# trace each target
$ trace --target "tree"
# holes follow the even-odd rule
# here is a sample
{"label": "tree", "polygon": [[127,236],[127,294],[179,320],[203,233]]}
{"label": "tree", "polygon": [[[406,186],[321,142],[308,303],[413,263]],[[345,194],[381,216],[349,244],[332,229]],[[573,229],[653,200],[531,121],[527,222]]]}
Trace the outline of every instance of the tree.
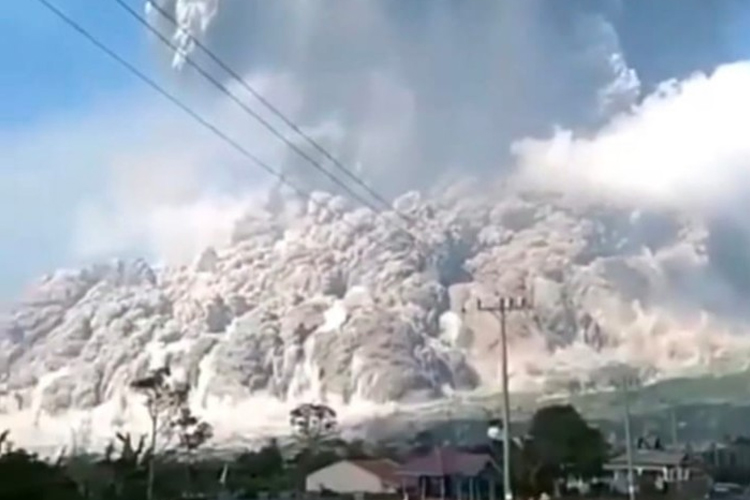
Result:
{"label": "tree", "polygon": [[52,464],[40,460],[36,455],[28,453],[21,449],[15,450],[6,446],[8,442],[8,430],[0,434],[0,497],[4,500],[82,500],[83,496],[79,492],[76,483],[67,476],[64,469],[59,462]]}
{"label": "tree", "polygon": [[107,498],[136,498],[144,492],[144,484],[148,477],[148,471],[152,458],[150,451],[146,449],[146,435],[141,435],[138,439],[137,444],[134,445],[131,435],[127,433],[116,433],[116,441],[110,442],[105,451],[104,457],[95,466],[97,474],[109,476],[108,494]]}
{"label": "tree", "polygon": [[290,412],[290,422],[299,452],[306,452],[313,455],[318,452],[337,435],[337,413],[331,408],[322,404],[308,404],[299,405]]}
{"label": "tree", "polygon": [[237,463],[251,475],[263,477],[271,477],[282,473],[284,466],[284,459],[276,439],[271,439],[264,447],[257,451],[253,452],[248,451],[240,455],[237,459]]}
{"label": "tree", "polygon": [[238,456],[231,468],[228,482],[233,490],[243,492],[245,496],[252,498],[257,496],[260,492],[268,492],[272,498],[276,496],[282,491],[288,490],[290,487],[288,474],[286,474],[284,457],[277,441],[273,438],[264,447],[257,451],[247,451]]}
{"label": "tree", "polygon": [[147,487],[147,500],[153,500],[155,472],[155,460],[157,453],[157,435],[170,423],[171,417],[187,403],[189,388],[186,384],[177,384],[170,378],[171,374],[170,370],[167,366],[158,369],[143,378],[137,379],[131,383],[131,388],[146,396],[146,407],[150,421],[150,438]]}
{"label": "tree", "polygon": [[413,446],[416,452],[423,453],[429,450],[434,447],[437,442],[437,440],[434,434],[431,430],[427,429],[423,429],[418,432],[414,435],[413,442]]}
{"label": "tree", "polygon": [[194,476],[195,474],[195,461],[197,450],[213,437],[213,430],[210,424],[197,418],[187,406],[183,406],[179,411],[179,416],[172,421],[172,427],[177,430],[179,440],[177,448],[185,454],[187,461],[187,483],[188,489],[192,490]]}
{"label": "tree", "polygon": [[549,470],[531,441],[529,437],[519,441],[514,440],[511,454],[513,489],[516,492],[523,498],[537,498],[542,492],[550,492],[554,490],[554,476]]}
{"label": "tree", "polygon": [[298,480],[301,484],[303,476],[312,468],[320,465],[322,458],[325,463],[329,457],[322,457],[328,446],[337,435],[337,415],[333,409],[323,404],[315,404],[307,403],[294,408],[290,413],[289,418],[295,441],[295,460],[297,464]]}
{"label": "tree", "polygon": [[528,438],[522,450],[522,459],[525,468],[531,476],[527,478],[533,489],[549,492],[558,480],[571,476],[584,479],[593,477],[600,473],[608,452],[606,441],[598,430],[589,426],[572,405],[555,405],[542,408],[536,412],[532,419]]}
{"label": "tree", "polygon": [[355,460],[367,459],[372,457],[373,455],[368,448],[368,443],[363,440],[358,439],[348,442],[343,442],[343,453],[346,459]]}
{"label": "tree", "polygon": [[213,429],[211,425],[204,421],[199,420],[192,412],[189,407],[181,407],[178,418],[172,421],[172,426],[178,430],[179,448],[188,455],[193,456],[200,447],[213,437]]}

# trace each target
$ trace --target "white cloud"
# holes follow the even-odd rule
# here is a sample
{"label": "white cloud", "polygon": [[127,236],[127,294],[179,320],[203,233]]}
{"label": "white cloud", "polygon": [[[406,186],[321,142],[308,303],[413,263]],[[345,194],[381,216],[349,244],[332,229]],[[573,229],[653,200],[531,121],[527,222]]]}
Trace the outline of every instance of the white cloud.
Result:
{"label": "white cloud", "polygon": [[681,83],[668,82],[631,112],[621,114],[591,137],[583,137],[567,130],[559,130],[551,140],[529,139],[517,142],[514,147],[520,166],[519,180],[547,188],[564,188],[574,193],[677,208],[709,209],[725,203],[744,189],[750,173],[750,142],[746,139],[750,126],[750,63],[743,62],[720,67],[710,76],[699,74]]}

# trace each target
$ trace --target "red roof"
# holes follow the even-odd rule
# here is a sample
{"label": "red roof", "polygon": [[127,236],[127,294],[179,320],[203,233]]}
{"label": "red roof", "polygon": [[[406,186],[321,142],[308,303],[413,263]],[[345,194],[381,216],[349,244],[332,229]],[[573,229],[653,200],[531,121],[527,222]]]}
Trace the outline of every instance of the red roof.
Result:
{"label": "red roof", "polygon": [[461,475],[471,477],[477,476],[489,466],[498,467],[490,455],[464,452],[460,450],[449,448],[435,448],[427,454],[413,458],[399,468],[399,475],[404,476],[424,476],[433,477],[455,475]]}
{"label": "red roof", "polygon": [[361,460],[349,460],[350,463],[375,475],[385,483],[392,486],[398,487],[401,483],[401,479],[398,473],[399,468],[399,464],[389,459],[363,459]]}

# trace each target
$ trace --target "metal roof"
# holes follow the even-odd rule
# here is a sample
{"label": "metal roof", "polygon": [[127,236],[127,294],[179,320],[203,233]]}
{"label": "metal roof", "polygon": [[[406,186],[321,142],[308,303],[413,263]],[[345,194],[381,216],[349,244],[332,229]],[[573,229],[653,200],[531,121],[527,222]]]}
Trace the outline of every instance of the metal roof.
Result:
{"label": "metal roof", "polygon": [[361,460],[349,460],[350,463],[373,474],[379,478],[385,483],[392,486],[399,486],[401,482],[401,479],[398,473],[399,469],[399,464],[394,461],[387,459],[363,459]]}
{"label": "metal roof", "polygon": [[489,466],[497,470],[498,466],[489,454],[468,453],[454,448],[435,448],[425,455],[414,457],[398,469],[401,476],[424,476],[433,477],[453,475],[459,475],[471,477],[477,476]]}
{"label": "metal roof", "polygon": [[[683,465],[688,461],[688,457],[687,453],[676,451],[641,449],[633,450],[633,464],[636,466],[676,466]],[[607,465],[612,466],[627,466],[627,455],[623,454],[617,456],[609,461]]]}

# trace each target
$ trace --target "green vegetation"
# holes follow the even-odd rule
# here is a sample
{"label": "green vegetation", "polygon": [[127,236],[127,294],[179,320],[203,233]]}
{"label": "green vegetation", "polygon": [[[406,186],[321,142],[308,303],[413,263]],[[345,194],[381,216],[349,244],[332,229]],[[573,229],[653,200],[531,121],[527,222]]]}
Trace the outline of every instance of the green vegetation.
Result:
{"label": "green vegetation", "polygon": [[[230,459],[213,458],[198,451],[209,435],[188,432],[187,428],[207,430],[187,411],[181,412],[173,423],[181,437],[173,448],[156,455],[149,447],[159,440],[147,435],[134,440],[128,434],[119,434],[102,456],[80,455],[60,458],[53,463],[42,461],[37,456],[13,448],[8,441],[8,433],[0,434],[0,497],[4,500],[160,500],[184,498],[216,498],[221,491],[232,492],[238,498],[256,498],[263,492],[270,496],[299,488],[308,473],[343,458],[388,457],[399,460],[419,448],[425,450],[437,444],[432,433],[424,432],[415,435],[399,449],[380,447],[359,441],[345,442],[337,437],[335,412],[325,405],[303,405],[290,412],[290,423],[294,432],[294,441],[287,447],[272,439],[261,449],[242,453]],[[598,472],[606,456],[606,447],[600,433],[588,425],[572,407],[563,405],[544,408],[537,413],[532,421],[529,435],[518,443],[514,455],[514,469],[519,490],[530,493],[549,491],[561,478],[570,476],[587,477]]]}
{"label": "green vegetation", "polygon": [[[256,498],[262,492],[273,494],[299,489],[308,473],[342,458],[386,457],[402,460],[407,454],[427,450],[437,445],[487,446],[486,431],[488,412],[481,409],[491,407],[491,396],[460,402],[464,409],[476,408],[475,417],[461,420],[436,418],[428,428],[411,428],[410,432],[383,443],[345,442],[339,438],[336,412],[324,405],[306,404],[294,409],[288,417],[293,439],[285,445],[271,439],[259,450],[245,452],[230,458],[216,458],[203,451],[212,436],[212,428],[189,410],[187,388],[168,383],[168,371],[156,372],[131,384],[134,390],[144,395],[144,406],[152,420],[149,435],[116,434],[110,446],[97,455],[64,456],[51,463],[13,446],[7,432],[0,434],[0,497],[4,500],[24,499],[87,500],[161,500],[183,498],[188,492],[195,498],[213,498],[221,491],[237,492],[244,498]],[[614,393],[580,394],[540,402],[520,394],[512,400],[523,408],[513,414],[525,418],[513,426],[513,434],[527,436],[515,444],[513,471],[519,492],[549,491],[565,476],[587,477],[597,473],[608,452],[601,433],[621,432],[622,407],[618,394]],[[743,401],[749,378],[745,373],[698,379],[678,379],[647,386],[632,395],[634,435],[654,432],[668,439],[676,421],[681,442],[693,440],[694,436],[721,438],[745,428],[750,408],[734,402]],[[590,426],[569,403],[573,403],[595,425]],[[722,398],[707,402],[706,394],[720,394]],[[434,406],[421,416],[429,418]]]}
{"label": "green vegetation", "polygon": [[[750,405],[747,401],[747,393],[750,386],[750,371],[709,376],[676,378],[646,385],[630,393],[630,406],[634,431],[639,434],[654,433],[661,435],[669,443],[673,434],[673,419],[678,424],[677,434],[680,442],[697,444],[747,434],[747,422],[750,417]],[[570,404],[576,407],[585,418],[600,428],[605,435],[615,434],[623,439],[623,412],[622,395],[612,390],[541,397],[531,393],[516,393],[512,394],[514,429],[526,429],[535,411],[544,406]],[[460,396],[441,404],[434,403],[421,410],[421,428],[427,427],[444,442],[479,442],[483,440],[488,409],[497,407],[499,392]],[[408,422],[408,414],[401,418]]]}
{"label": "green vegetation", "polygon": [[525,497],[537,498],[541,493],[559,493],[568,478],[588,479],[599,476],[609,454],[608,446],[599,430],[590,426],[571,405],[555,405],[542,408],[534,414],[526,437],[516,442],[512,469],[515,473],[515,489]]}
{"label": "green vegetation", "polygon": [[[94,457],[77,456],[61,458],[52,464],[24,451],[5,448],[0,456],[0,499],[10,500],[144,500],[150,497],[160,499],[177,499],[189,493],[198,498],[215,496],[222,490],[241,492],[248,498],[254,498],[261,491],[273,492],[291,489],[289,466],[282,457],[282,452],[275,442],[271,442],[261,450],[243,453],[229,461],[214,459],[193,459],[190,463],[190,476],[186,475],[186,462],[170,454],[155,457],[152,462],[149,452],[144,452],[143,439],[134,446],[128,436],[119,436],[120,447],[108,449],[106,456]],[[153,462],[155,473],[151,482],[149,471]]]}

